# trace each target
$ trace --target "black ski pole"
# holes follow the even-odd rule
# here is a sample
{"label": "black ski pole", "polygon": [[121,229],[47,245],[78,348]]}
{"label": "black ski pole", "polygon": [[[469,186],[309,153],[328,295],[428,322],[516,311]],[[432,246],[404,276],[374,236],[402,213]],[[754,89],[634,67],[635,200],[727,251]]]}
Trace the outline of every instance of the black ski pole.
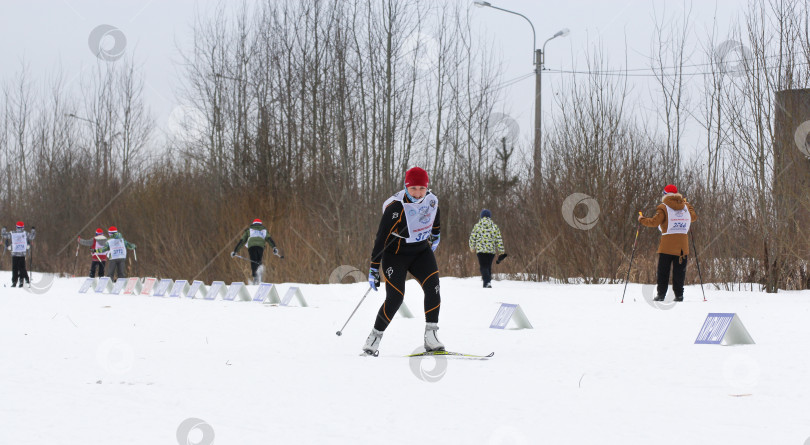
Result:
{"label": "black ski pole", "polygon": [[[641,222],[640,224],[640,220],[637,225],[637,229],[633,246],[630,261],[628,266],[628,270],[626,276],[625,284],[623,293],[621,303],[623,303],[624,297],[626,292],[627,284],[629,280],[629,276],[635,251],[636,250],[637,240],[640,228]],[[639,210],[639,216],[642,216],[642,214]]]}
{"label": "black ski pole", "polygon": [[337,331],[336,334],[337,336],[341,336],[343,330],[356,312],[369,293],[372,289],[370,286],[354,310],[346,321],[341,329],[342,330]]}
{"label": "black ski pole", "polygon": [[695,245],[695,241],[694,236],[690,228],[689,234],[692,242],[692,246],[695,253],[695,257],[701,288],[703,296],[703,301],[706,302],[705,292],[704,290],[702,277],[700,269],[698,252]]}

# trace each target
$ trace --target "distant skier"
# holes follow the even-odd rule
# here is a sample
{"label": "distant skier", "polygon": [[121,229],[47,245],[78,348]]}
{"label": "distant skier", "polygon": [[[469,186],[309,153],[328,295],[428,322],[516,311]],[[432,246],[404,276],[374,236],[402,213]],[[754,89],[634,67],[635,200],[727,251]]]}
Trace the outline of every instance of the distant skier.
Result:
{"label": "distant skier", "polygon": [[[427,351],[445,350],[444,346],[437,337],[440,302],[438,269],[434,253],[440,241],[440,224],[439,205],[437,196],[427,189],[429,181],[427,171],[415,166],[406,172],[404,184],[405,188],[386,200],[381,208],[383,212],[372,251],[369,275],[369,284],[376,291],[382,279],[386,284],[386,298],[377,315],[374,326],[363,347],[364,354],[376,355],[383,334],[404,300],[406,274],[410,272],[423,289],[426,326],[424,336],[424,346]],[[384,271],[381,277],[380,268]]]}
{"label": "distant skier", "polygon": [[106,253],[108,260],[106,275],[112,282],[116,279],[126,278],[126,265],[127,249],[136,250],[136,245],[125,240],[114,225],[108,228],[108,238],[106,244],[97,250],[98,253]]}
{"label": "distant skier", "polygon": [[675,296],[674,301],[683,301],[684,285],[687,262],[689,253],[688,234],[691,222],[697,221],[697,216],[692,205],[688,203],[679,192],[675,185],[669,184],[664,189],[662,203],[657,206],[655,215],[648,219],[639,214],[638,221],[643,225],[649,227],[658,227],[662,234],[658,250],[659,257],[657,275],[657,295],[653,301],[663,301],[667,292],[670,276],[670,269],[672,269],[672,286]]}
{"label": "distant skier", "polygon": [[263,269],[262,262],[265,243],[269,245],[273,250],[273,254],[283,259],[284,257],[280,253],[275,243],[260,219],[254,219],[250,226],[245,230],[243,235],[231,254],[232,258],[237,256],[239,250],[243,244],[248,248],[249,258],[251,264],[252,284],[256,285],[261,283],[261,277]]}
{"label": "distant skier", "polygon": [[473,228],[470,235],[468,244],[471,252],[477,254],[481,274],[484,288],[491,288],[491,276],[492,262],[497,252],[501,253],[498,260],[499,264],[506,256],[500,229],[491,218],[491,212],[487,209],[483,209],[480,214],[479,220]]}
{"label": "distant skier", "polygon": [[95,237],[91,239],[85,240],[80,237],[79,236],[77,242],[81,245],[91,247],[91,268],[89,278],[95,278],[97,269],[99,277],[105,276],[105,266],[107,258],[105,254],[99,253],[98,250],[105,246],[107,242],[107,237],[105,237],[101,228],[96,228]]}
{"label": "distant skier", "polygon": [[31,242],[37,234],[34,226],[29,234],[26,230],[23,221],[17,221],[15,232],[8,232],[3,229],[2,236],[6,243],[7,249],[11,251],[12,259],[12,283],[11,287],[15,287],[19,281],[19,288],[26,282],[30,287],[30,279],[26,267],[26,255],[31,246]]}

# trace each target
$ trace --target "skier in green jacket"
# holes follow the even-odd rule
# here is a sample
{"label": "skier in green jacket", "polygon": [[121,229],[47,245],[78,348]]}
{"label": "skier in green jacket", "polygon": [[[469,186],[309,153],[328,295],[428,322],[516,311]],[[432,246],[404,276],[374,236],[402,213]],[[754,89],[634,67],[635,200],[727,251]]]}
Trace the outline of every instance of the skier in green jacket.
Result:
{"label": "skier in green jacket", "polygon": [[112,281],[117,273],[117,279],[126,278],[126,265],[127,249],[135,251],[137,246],[124,239],[115,226],[108,227],[108,237],[106,245],[96,249],[96,253],[106,253],[107,259],[106,275]]}
{"label": "skier in green jacket", "polygon": [[507,256],[505,252],[502,238],[500,230],[496,224],[491,220],[491,212],[487,209],[483,209],[480,214],[480,219],[475,225],[470,235],[469,242],[470,251],[477,254],[484,288],[491,288],[491,274],[492,262],[496,252],[500,252],[497,263],[499,263]]}
{"label": "skier in green jacket", "polygon": [[263,225],[261,219],[255,219],[249,227],[245,231],[242,237],[235,247],[233,252],[231,253],[231,257],[236,257],[240,248],[244,245],[248,248],[249,258],[253,280],[253,284],[260,284],[263,269],[262,262],[265,243],[269,245],[273,250],[273,254],[283,259],[284,257],[280,253],[275,243],[268,233],[267,229]]}

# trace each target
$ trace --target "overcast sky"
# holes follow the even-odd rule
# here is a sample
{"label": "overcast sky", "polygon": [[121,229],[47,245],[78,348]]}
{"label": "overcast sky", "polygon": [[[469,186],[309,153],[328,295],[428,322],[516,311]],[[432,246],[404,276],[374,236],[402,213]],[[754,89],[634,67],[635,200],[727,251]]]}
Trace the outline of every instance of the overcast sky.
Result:
{"label": "overcast sky", "polygon": [[[23,59],[29,64],[34,80],[39,81],[61,66],[67,81],[75,81],[82,72],[95,66],[95,57],[88,44],[91,32],[100,25],[115,27],[126,37],[126,51],[135,55],[146,77],[146,99],[160,129],[166,129],[171,112],[180,105],[173,91],[178,84],[175,63],[179,59],[176,42],[187,42],[190,35],[189,26],[196,9],[210,12],[214,3],[208,0],[118,1],[70,0],[3,0],[3,12],[0,16],[0,27],[3,37],[0,41],[0,77],[7,80],[17,72]],[[672,17],[680,15],[684,2],[651,0],[577,0],[554,2],[531,0],[492,0],[493,5],[519,12],[527,16],[536,27],[538,46],[561,28],[570,28],[570,35],[548,42],[546,66],[551,69],[585,68],[580,56],[586,48],[601,44],[615,67],[621,67],[626,59],[628,68],[645,68],[649,66],[655,13]],[[474,27],[502,53],[505,80],[532,73],[532,34],[528,23],[522,18],[490,8],[474,8]],[[696,47],[706,42],[704,36],[716,22],[722,36],[727,33],[729,22],[745,8],[745,2],[735,0],[693,1],[691,8]],[[534,80],[530,77],[508,87],[505,108],[519,122],[522,140],[531,140]],[[543,76],[544,114],[548,123],[554,110],[551,97],[560,80],[560,74],[547,73]],[[648,79],[635,77],[630,80],[635,93],[646,95]],[[705,59],[698,48],[694,63],[704,63]],[[689,137],[697,143],[699,137],[693,134]]]}

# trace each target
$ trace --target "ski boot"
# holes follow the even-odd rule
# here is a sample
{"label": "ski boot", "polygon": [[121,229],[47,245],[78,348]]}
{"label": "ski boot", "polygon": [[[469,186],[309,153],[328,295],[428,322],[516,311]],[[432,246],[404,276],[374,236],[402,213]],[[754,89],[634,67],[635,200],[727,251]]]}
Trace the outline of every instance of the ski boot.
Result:
{"label": "ski boot", "polygon": [[424,337],[424,345],[426,352],[439,351],[444,351],[445,347],[439,340],[436,335],[436,331],[439,329],[436,323],[432,323],[428,322],[426,325]]}
{"label": "ski boot", "polygon": [[378,348],[382,338],[384,331],[379,331],[373,328],[366,341],[363,347],[363,351],[364,355],[376,357],[379,353]]}

